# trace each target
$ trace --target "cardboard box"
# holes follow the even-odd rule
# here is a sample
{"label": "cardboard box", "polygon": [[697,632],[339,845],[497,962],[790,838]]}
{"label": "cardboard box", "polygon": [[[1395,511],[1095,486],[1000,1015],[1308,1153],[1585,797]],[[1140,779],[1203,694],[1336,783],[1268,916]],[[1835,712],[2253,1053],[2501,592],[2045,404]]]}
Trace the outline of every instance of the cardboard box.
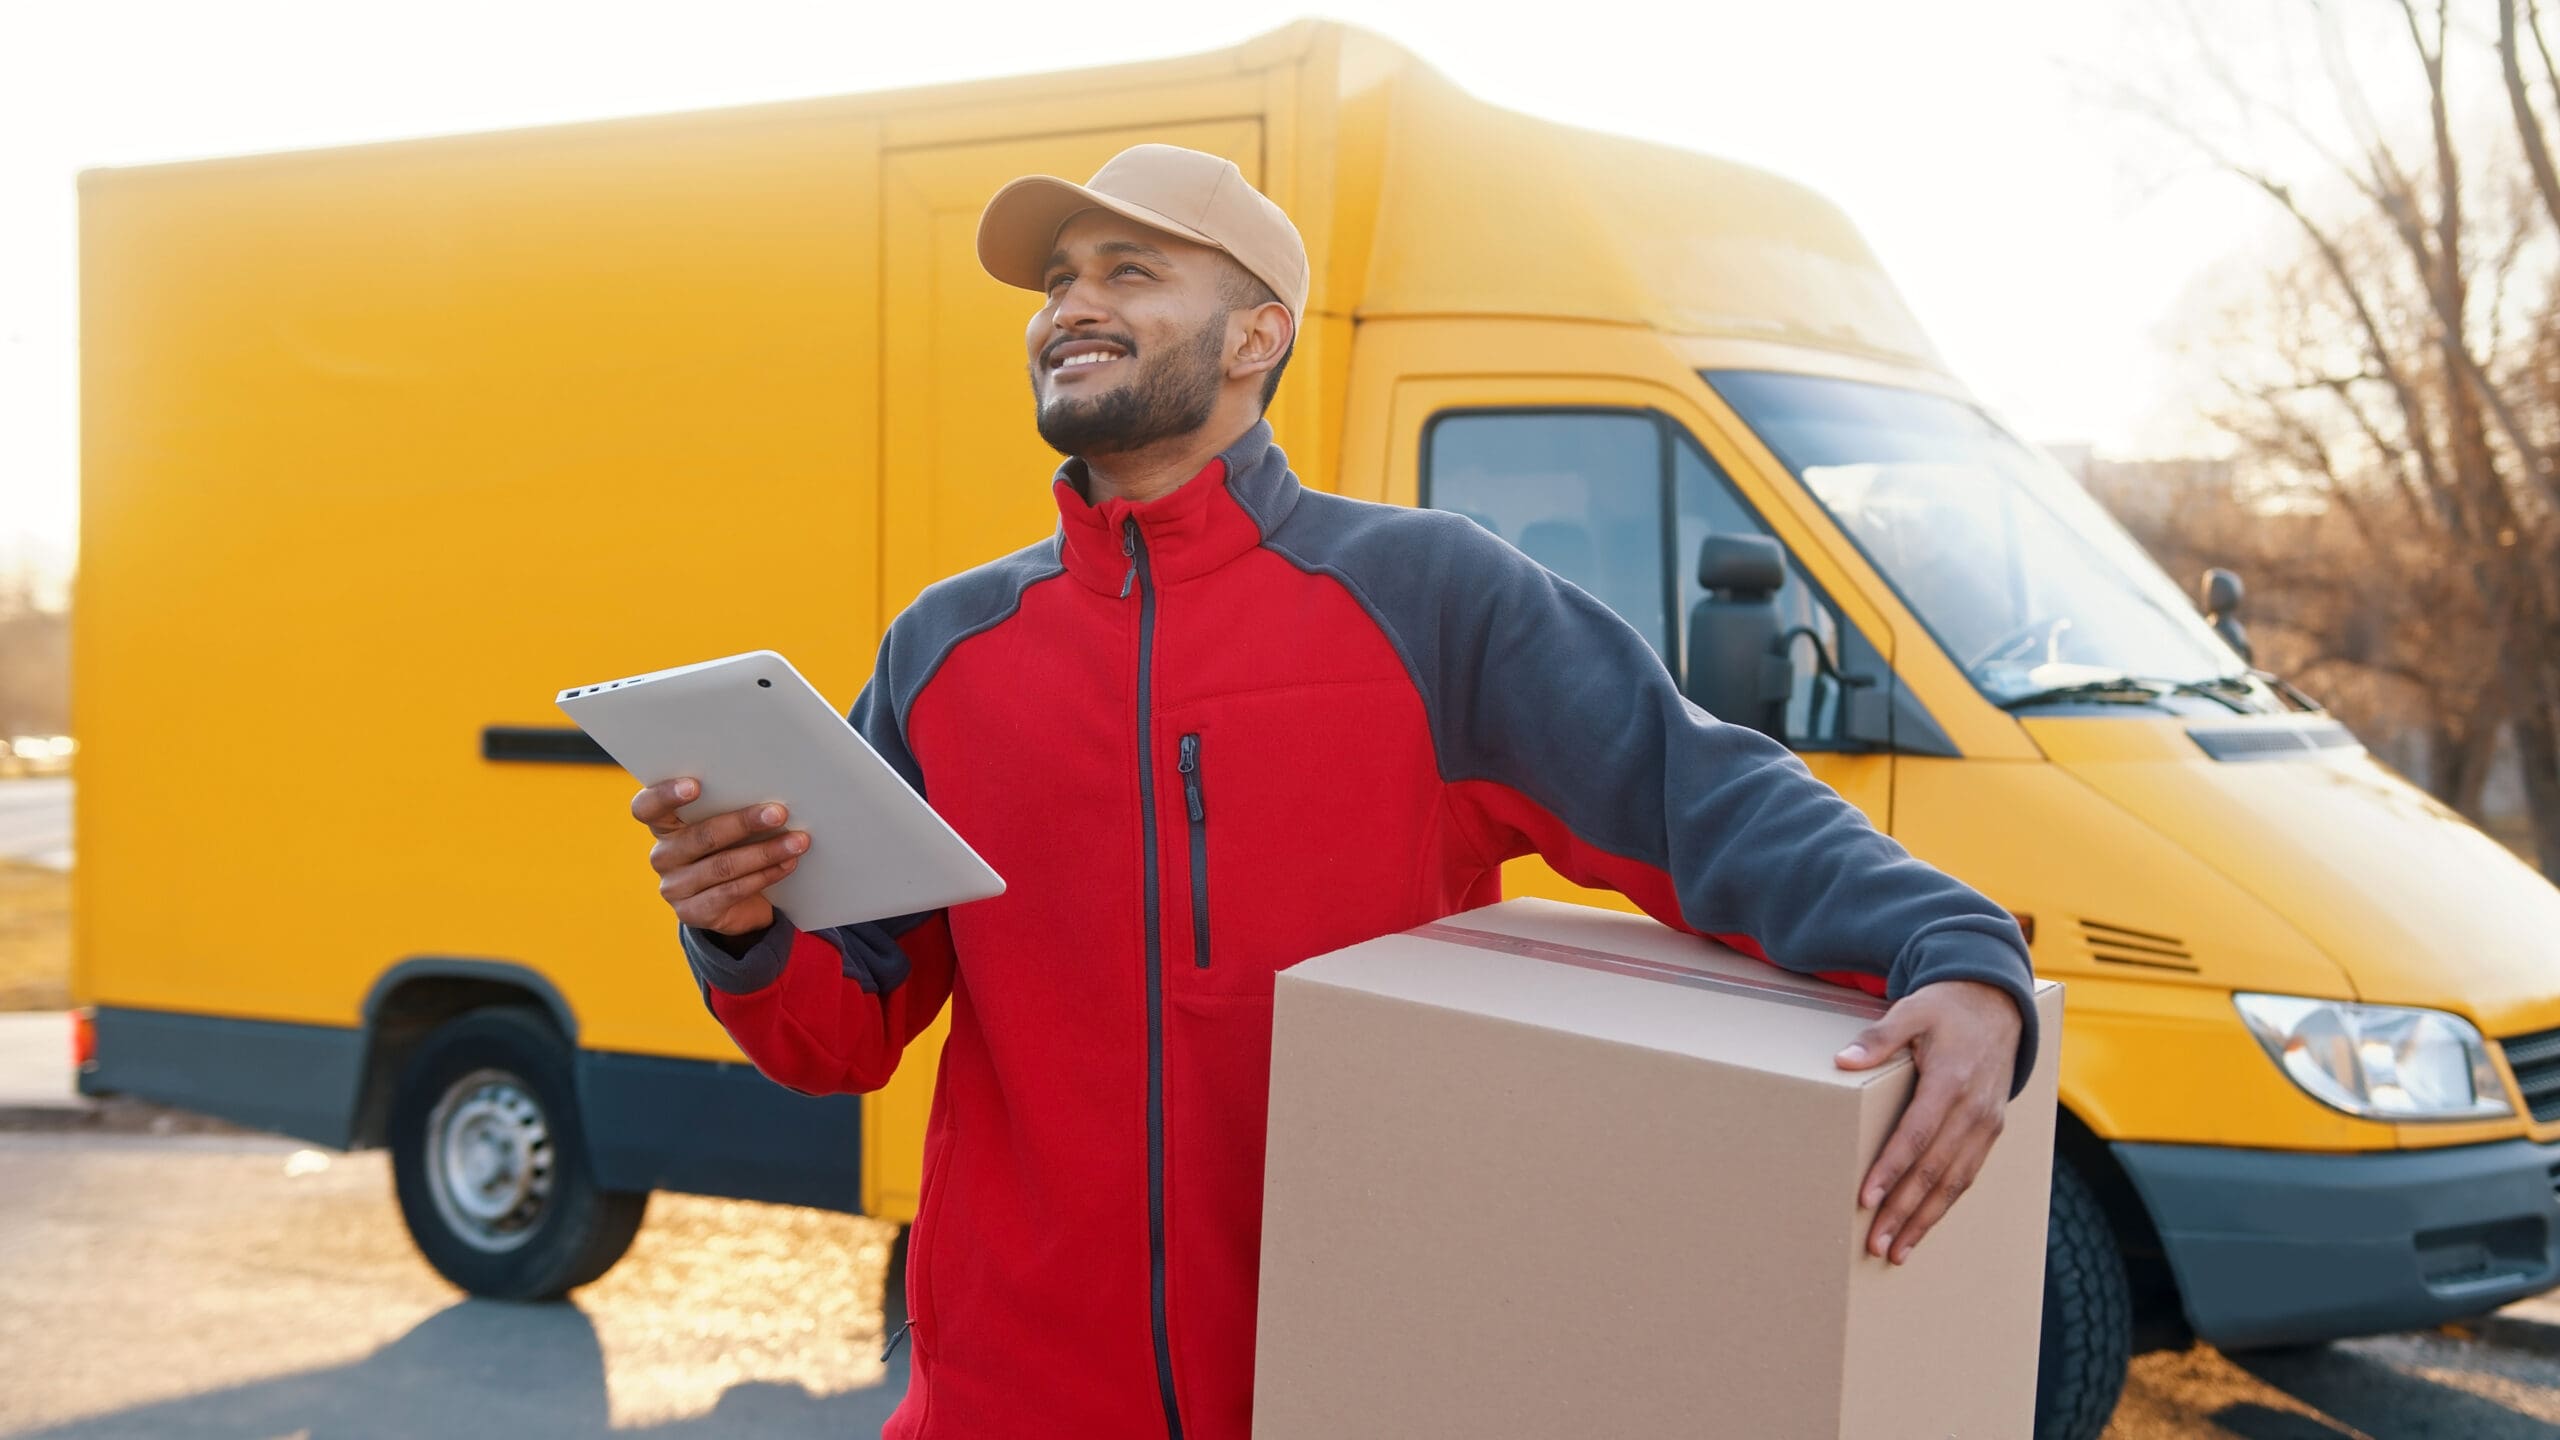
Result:
{"label": "cardboard box", "polygon": [[1259,1440],[1729,1436],[1733,1440],[2018,1440],[2031,1432],[2061,1017],[2060,986],[2038,985],[2044,1048],[1982,1175],[1901,1268],[1867,1255],[1857,1187],[1908,1100],[1915,1074],[1907,1055],[1871,1071],[1839,1071],[1832,1056],[1885,1007],[1871,996],[1780,970],[1630,915],[1522,898],[1308,960],[1277,978],[1253,1435]]}

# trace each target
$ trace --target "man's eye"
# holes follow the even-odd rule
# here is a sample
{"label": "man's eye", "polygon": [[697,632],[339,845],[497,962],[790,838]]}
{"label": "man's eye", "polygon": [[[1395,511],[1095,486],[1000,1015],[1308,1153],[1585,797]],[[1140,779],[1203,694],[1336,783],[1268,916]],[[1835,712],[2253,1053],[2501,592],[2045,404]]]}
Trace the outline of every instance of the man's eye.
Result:
{"label": "man's eye", "polygon": [[[1151,274],[1136,262],[1125,262],[1113,270],[1110,277],[1116,279],[1123,275],[1134,273],[1145,278],[1152,278]],[[1053,276],[1047,281],[1046,290],[1052,294],[1075,279],[1071,272],[1063,272]]]}

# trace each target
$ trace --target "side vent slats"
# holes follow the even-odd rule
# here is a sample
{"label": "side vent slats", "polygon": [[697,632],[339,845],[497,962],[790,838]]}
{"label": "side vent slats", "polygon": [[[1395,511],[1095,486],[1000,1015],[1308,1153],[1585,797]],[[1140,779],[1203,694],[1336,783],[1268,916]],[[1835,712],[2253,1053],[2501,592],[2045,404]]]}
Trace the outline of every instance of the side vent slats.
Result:
{"label": "side vent slats", "polygon": [[2520,1067],[2538,1067],[2560,1061],[2560,1029],[2503,1042],[2511,1064]]}
{"label": "side vent slats", "polygon": [[2321,752],[2362,748],[2347,728],[2334,720],[2312,719],[2285,724],[2258,723],[2226,726],[2190,726],[2188,733],[2195,744],[2213,759],[2225,762],[2277,761],[2316,758]]}
{"label": "side vent slats", "polygon": [[2194,974],[2200,968],[2183,940],[2146,931],[2084,919],[2079,922],[2083,939],[2093,960],[2107,964]]}
{"label": "side vent slats", "polygon": [[[2499,1042],[2534,1121],[2542,1124],[2560,1118],[2560,1030],[2548,1030],[2534,1034],[2507,1038]],[[2560,1169],[2555,1169],[2555,1179],[2560,1179]]]}

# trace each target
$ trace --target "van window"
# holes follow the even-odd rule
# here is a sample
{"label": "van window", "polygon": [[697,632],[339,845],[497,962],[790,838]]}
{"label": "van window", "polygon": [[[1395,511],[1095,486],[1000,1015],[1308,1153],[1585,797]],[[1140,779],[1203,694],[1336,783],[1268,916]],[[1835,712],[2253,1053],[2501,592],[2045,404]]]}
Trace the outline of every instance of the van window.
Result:
{"label": "van window", "polygon": [[[1684,670],[1690,613],[1705,593],[1696,581],[1700,543],[1711,533],[1771,534],[1723,472],[1684,429],[1650,411],[1556,410],[1552,411],[1448,411],[1435,417],[1426,431],[1421,482],[1423,504],[1465,515],[1608,605],[1648,640],[1676,679]],[[1790,640],[1797,681],[1786,712],[1786,740],[1799,748],[1820,749],[1839,743],[1840,687],[1820,672],[1811,637],[1832,657],[1844,658],[1838,614],[1790,556],[1778,603],[1782,628],[1809,631]]]}
{"label": "van window", "polygon": [[1438,417],[1427,432],[1423,485],[1426,505],[1465,515],[1609,606],[1666,658],[1668,643],[1662,547],[1662,444],[1654,417],[1634,412],[1459,412]]}

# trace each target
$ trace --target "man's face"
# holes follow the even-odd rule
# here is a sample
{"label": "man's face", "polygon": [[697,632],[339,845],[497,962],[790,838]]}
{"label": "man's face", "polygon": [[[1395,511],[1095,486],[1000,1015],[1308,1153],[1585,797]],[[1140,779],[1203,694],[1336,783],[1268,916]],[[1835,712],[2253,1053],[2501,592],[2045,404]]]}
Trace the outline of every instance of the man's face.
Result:
{"label": "man's face", "polygon": [[1197,430],[1209,422],[1225,379],[1230,310],[1222,254],[1101,210],[1088,210],[1067,221],[1047,269],[1046,300],[1025,334],[1039,433],[1054,448],[1070,456],[1122,454]]}

